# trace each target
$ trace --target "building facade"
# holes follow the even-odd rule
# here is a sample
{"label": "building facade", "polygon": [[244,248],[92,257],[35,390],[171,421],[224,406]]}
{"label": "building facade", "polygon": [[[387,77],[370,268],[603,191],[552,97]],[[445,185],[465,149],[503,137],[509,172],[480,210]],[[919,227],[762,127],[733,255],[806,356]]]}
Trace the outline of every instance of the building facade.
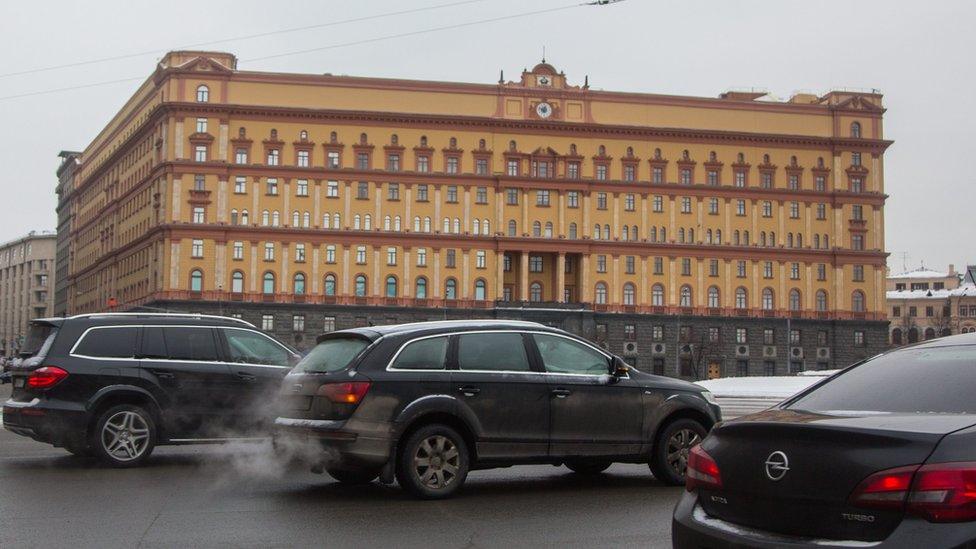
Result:
{"label": "building facade", "polygon": [[969,265],[964,273],[957,273],[953,265],[949,265],[948,273],[922,268],[892,275],[887,278],[887,292],[888,310],[890,319],[889,336],[891,345],[897,346],[954,334],[976,332],[976,265]]}
{"label": "building facade", "polygon": [[31,232],[26,236],[0,245],[0,338],[0,353],[4,356],[11,356],[18,352],[26,335],[29,321],[34,318],[51,316],[53,310],[54,268],[56,237],[54,231]]}
{"label": "building facade", "polygon": [[80,164],[80,152],[62,151],[59,155],[61,163],[57,171],[58,183],[56,188],[57,200],[57,242],[55,264],[54,316],[66,316],[68,309],[69,264],[71,257],[70,250],[71,238],[72,208],[71,193],[74,187],[74,180],[77,169]]}
{"label": "building facade", "polygon": [[303,347],[320,331],[357,325],[443,318],[491,317],[522,318],[560,326],[597,341],[649,371],[688,377],[784,372],[841,365],[886,347],[883,153],[891,143],[883,139],[881,95],[839,91],[772,102],[758,93],[728,92],[715,99],[601,91],[570,83],[565,75],[543,61],[514,81],[475,84],[239,71],[230,53],[173,51],[82,154],[67,206],[72,212],[68,309],[73,312],[141,307],[235,313]]}

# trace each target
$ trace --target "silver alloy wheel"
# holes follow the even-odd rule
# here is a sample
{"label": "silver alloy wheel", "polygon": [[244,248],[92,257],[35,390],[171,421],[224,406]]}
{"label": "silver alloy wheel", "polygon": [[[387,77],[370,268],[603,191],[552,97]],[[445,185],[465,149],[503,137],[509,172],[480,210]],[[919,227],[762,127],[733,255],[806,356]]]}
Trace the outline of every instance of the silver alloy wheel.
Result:
{"label": "silver alloy wheel", "polygon": [[145,419],[137,413],[130,411],[119,411],[111,416],[103,425],[101,433],[101,442],[107,454],[116,460],[125,462],[137,459],[144,454],[149,444],[150,431],[149,426]]}
{"label": "silver alloy wheel", "polygon": [[460,466],[460,457],[458,449],[454,443],[446,437],[441,435],[432,435],[419,444],[413,460],[414,470],[422,485],[430,489],[441,490],[450,485],[457,477]]}
{"label": "silver alloy wheel", "polygon": [[690,429],[680,429],[672,434],[667,443],[667,462],[669,466],[679,477],[684,478],[686,473],[688,457],[691,449],[696,445],[701,442],[701,438],[698,433]]}

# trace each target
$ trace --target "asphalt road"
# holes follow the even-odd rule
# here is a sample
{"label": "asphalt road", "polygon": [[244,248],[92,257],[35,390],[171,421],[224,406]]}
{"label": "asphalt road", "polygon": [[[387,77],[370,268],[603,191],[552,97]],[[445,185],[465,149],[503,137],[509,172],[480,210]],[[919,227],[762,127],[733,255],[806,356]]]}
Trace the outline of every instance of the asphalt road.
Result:
{"label": "asphalt road", "polygon": [[[212,546],[279,547],[484,547],[541,546],[610,547],[670,547],[670,515],[682,488],[666,487],[654,480],[645,465],[616,465],[599,477],[583,478],[562,467],[532,466],[473,472],[459,496],[443,502],[414,501],[397,488],[374,483],[363,487],[347,487],[299,468],[281,467],[260,444],[159,448],[145,468],[126,470],[107,469],[91,461],[77,459],[58,449],[0,430],[0,547],[208,547]],[[0,400],[7,399],[8,385],[0,387]]]}

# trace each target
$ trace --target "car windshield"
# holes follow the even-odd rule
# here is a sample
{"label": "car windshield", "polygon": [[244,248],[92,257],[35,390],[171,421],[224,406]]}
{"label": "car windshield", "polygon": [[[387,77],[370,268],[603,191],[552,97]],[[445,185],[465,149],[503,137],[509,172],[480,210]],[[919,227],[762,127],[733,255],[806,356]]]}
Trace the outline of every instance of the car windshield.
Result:
{"label": "car windshield", "polygon": [[23,346],[18,354],[19,357],[24,358],[45,354],[55,336],[57,331],[55,327],[49,324],[33,323],[30,327],[28,335],[24,342]]}
{"label": "car windshield", "polygon": [[972,398],[976,390],[976,345],[911,348],[880,356],[844,372],[787,406],[791,409],[821,412],[952,413],[976,414],[976,399]]}
{"label": "car windshield", "polygon": [[369,344],[369,340],[353,337],[344,337],[342,338],[326,339],[313,348],[294,368],[294,372],[315,373],[325,373],[341,371],[349,367],[352,362]]}

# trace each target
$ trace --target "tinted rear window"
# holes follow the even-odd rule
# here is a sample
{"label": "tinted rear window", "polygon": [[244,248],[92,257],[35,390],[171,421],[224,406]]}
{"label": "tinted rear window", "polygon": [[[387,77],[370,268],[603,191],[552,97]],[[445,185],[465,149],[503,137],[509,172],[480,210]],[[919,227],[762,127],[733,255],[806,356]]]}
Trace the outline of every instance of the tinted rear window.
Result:
{"label": "tinted rear window", "polygon": [[517,333],[478,333],[476,334],[467,334],[459,336],[458,349],[458,360],[459,368],[463,370],[512,371],[531,371],[521,334]]}
{"label": "tinted rear window", "polygon": [[325,340],[318,344],[294,368],[295,372],[316,373],[324,373],[341,371],[349,367],[353,361],[369,344],[367,339],[343,337]]}
{"label": "tinted rear window", "polygon": [[165,343],[170,360],[179,360],[206,361],[210,362],[218,361],[219,357],[214,337],[213,329],[209,328],[181,327],[163,327]]}
{"label": "tinted rear window", "polygon": [[445,368],[445,361],[448,345],[448,337],[437,337],[424,339],[409,343],[401,350],[392,367],[398,369],[441,370]]}
{"label": "tinted rear window", "polygon": [[790,405],[788,408],[822,412],[841,411],[866,411],[896,413],[976,413],[976,346],[950,346],[946,347],[908,349],[894,352],[871,360],[844,372]]}
{"label": "tinted rear window", "polygon": [[49,349],[58,330],[53,325],[31,323],[28,334],[20,351],[19,356],[25,358],[41,354],[46,354],[47,349]]}
{"label": "tinted rear window", "polygon": [[89,357],[110,358],[134,358],[136,351],[136,345],[139,327],[103,327],[89,330],[78,344],[72,353]]}

